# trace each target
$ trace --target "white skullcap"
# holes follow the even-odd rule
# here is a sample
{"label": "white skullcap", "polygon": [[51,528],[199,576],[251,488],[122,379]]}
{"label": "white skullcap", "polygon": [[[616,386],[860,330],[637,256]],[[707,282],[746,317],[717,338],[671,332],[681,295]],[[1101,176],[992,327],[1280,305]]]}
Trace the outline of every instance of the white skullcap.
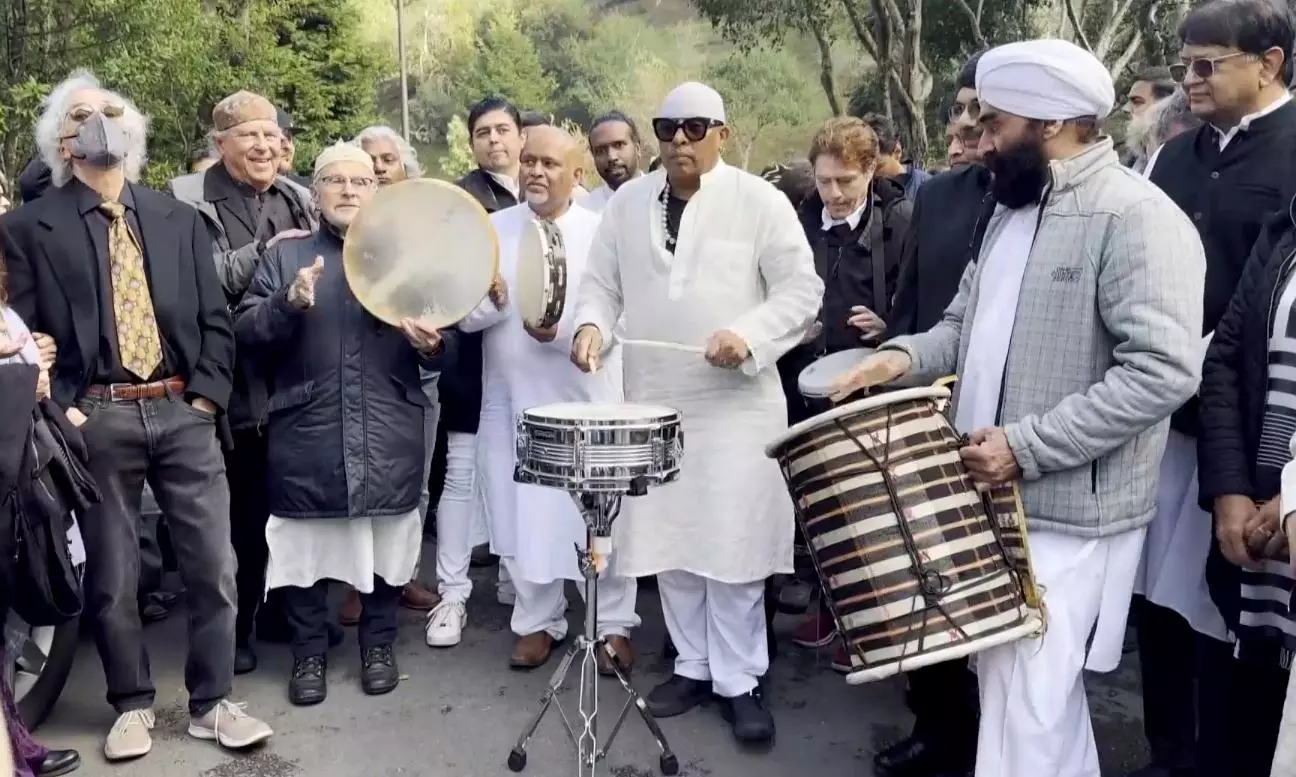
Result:
{"label": "white skullcap", "polygon": [[314,167],[314,176],[318,177],[323,170],[330,165],[344,161],[355,162],[364,166],[373,172],[373,162],[369,154],[357,145],[340,141],[328,147],[317,156]]}
{"label": "white skullcap", "polygon": [[979,101],[999,110],[1026,118],[1047,121],[1060,121],[1091,116],[1102,119],[1110,114],[1115,104],[1115,89],[1110,73],[1093,54],[1066,40],[1042,39],[1008,44],[994,48],[983,55],[977,66],[976,85]]}
{"label": "white skullcap", "polygon": [[697,82],[686,82],[674,88],[665,98],[657,118],[680,120],[694,118],[708,119],[724,123],[725,119],[724,103],[719,93],[710,87]]}

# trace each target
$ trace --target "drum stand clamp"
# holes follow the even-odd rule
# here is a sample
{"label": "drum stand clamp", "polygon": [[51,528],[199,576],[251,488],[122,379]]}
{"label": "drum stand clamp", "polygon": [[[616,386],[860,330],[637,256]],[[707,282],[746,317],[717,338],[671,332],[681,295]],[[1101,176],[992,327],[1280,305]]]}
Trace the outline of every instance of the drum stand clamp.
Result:
{"label": "drum stand clamp", "polygon": [[[604,561],[598,554],[610,546],[611,524],[620,512],[621,494],[593,493],[572,493],[585,521],[587,529],[587,548],[576,547],[579,566],[584,581],[585,601],[584,630],[565,654],[549,681],[536,711],[508,756],[507,767],[515,773],[525,769],[527,761],[526,747],[547,711],[552,707],[557,710],[564,727],[577,751],[578,761],[577,777],[593,777],[597,763],[605,759],[612,742],[633,707],[642,719],[660,750],[659,766],[663,775],[671,776],[679,774],[679,762],[654,717],[623,671],[612,648],[598,635],[597,604],[598,576]],[[598,738],[598,655],[600,651],[605,654],[627,699],[601,747]],[[573,664],[579,662],[579,698],[576,717],[570,718],[556,698]]]}

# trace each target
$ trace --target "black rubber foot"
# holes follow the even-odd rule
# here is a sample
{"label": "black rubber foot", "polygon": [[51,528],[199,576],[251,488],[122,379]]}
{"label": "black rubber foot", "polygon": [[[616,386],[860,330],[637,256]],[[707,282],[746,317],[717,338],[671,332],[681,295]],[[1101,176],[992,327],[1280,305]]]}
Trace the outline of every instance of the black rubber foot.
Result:
{"label": "black rubber foot", "polygon": [[510,771],[515,772],[520,772],[525,769],[527,762],[527,755],[524,750],[517,749],[513,749],[509,754],[507,761],[507,766]]}
{"label": "black rubber foot", "polygon": [[667,777],[672,777],[679,773],[679,762],[677,756],[672,753],[665,753],[660,756],[660,763],[659,761],[660,771]]}

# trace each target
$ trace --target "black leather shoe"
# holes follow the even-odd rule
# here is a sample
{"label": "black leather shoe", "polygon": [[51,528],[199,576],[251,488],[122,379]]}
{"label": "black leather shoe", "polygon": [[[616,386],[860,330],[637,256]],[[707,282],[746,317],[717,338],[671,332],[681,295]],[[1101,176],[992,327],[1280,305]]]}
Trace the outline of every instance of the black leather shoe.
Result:
{"label": "black leather shoe", "polygon": [[764,745],[772,742],[775,734],[774,720],[766,707],[763,691],[758,687],[747,694],[723,700],[721,707],[722,717],[731,725],[735,739],[741,743],[753,745]]}
{"label": "black leather shoe", "polygon": [[941,777],[972,773],[972,764],[960,765],[953,763],[953,756],[915,734],[884,749],[874,757],[875,770],[882,777]]}
{"label": "black leather shoe", "polygon": [[81,760],[77,751],[73,750],[49,750],[45,758],[34,771],[36,777],[55,777],[68,774],[78,769],[81,764]]}
{"label": "black leather shoe", "polygon": [[388,693],[395,689],[399,682],[399,673],[391,645],[383,645],[365,649],[362,653],[362,670],[361,679],[363,692],[368,695],[380,695]]}
{"label": "black leather shoe", "polygon": [[156,601],[146,597],[139,605],[139,614],[141,622],[146,624],[159,622],[164,620],[169,617],[170,611],[167,607]]}
{"label": "black leather shoe", "polygon": [[312,656],[294,660],[289,687],[289,699],[292,704],[298,706],[310,706],[323,702],[327,695],[327,658],[322,656]]}
{"label": "black leather shoe", "polygon": [[683,714],[706,701],[710,695],[710,683],[698,681],[678,675],[673,675],[670,679],[654,688],[645,699],[649,711],[657,718],[668,718]]}
{"label": "black leather shoe", "polygon": [[258,664],[258,657],[248,643],[243,645],[236,645],[234,659],[234,675],[243,675],[256,671]]}

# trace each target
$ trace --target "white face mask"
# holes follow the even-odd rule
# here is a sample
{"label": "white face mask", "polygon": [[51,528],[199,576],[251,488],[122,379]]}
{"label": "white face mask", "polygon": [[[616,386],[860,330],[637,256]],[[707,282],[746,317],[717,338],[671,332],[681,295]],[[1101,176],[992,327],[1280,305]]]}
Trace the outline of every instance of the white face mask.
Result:
{"label": "white face mask", "polygon": [[76,133],[72,138],[72,153],[73,157],[95,167],[107,169],[120,165],[129,151],[130,138],[122,126],[120,118],[109,118],[101,112],[96,112],[79,125]]}

